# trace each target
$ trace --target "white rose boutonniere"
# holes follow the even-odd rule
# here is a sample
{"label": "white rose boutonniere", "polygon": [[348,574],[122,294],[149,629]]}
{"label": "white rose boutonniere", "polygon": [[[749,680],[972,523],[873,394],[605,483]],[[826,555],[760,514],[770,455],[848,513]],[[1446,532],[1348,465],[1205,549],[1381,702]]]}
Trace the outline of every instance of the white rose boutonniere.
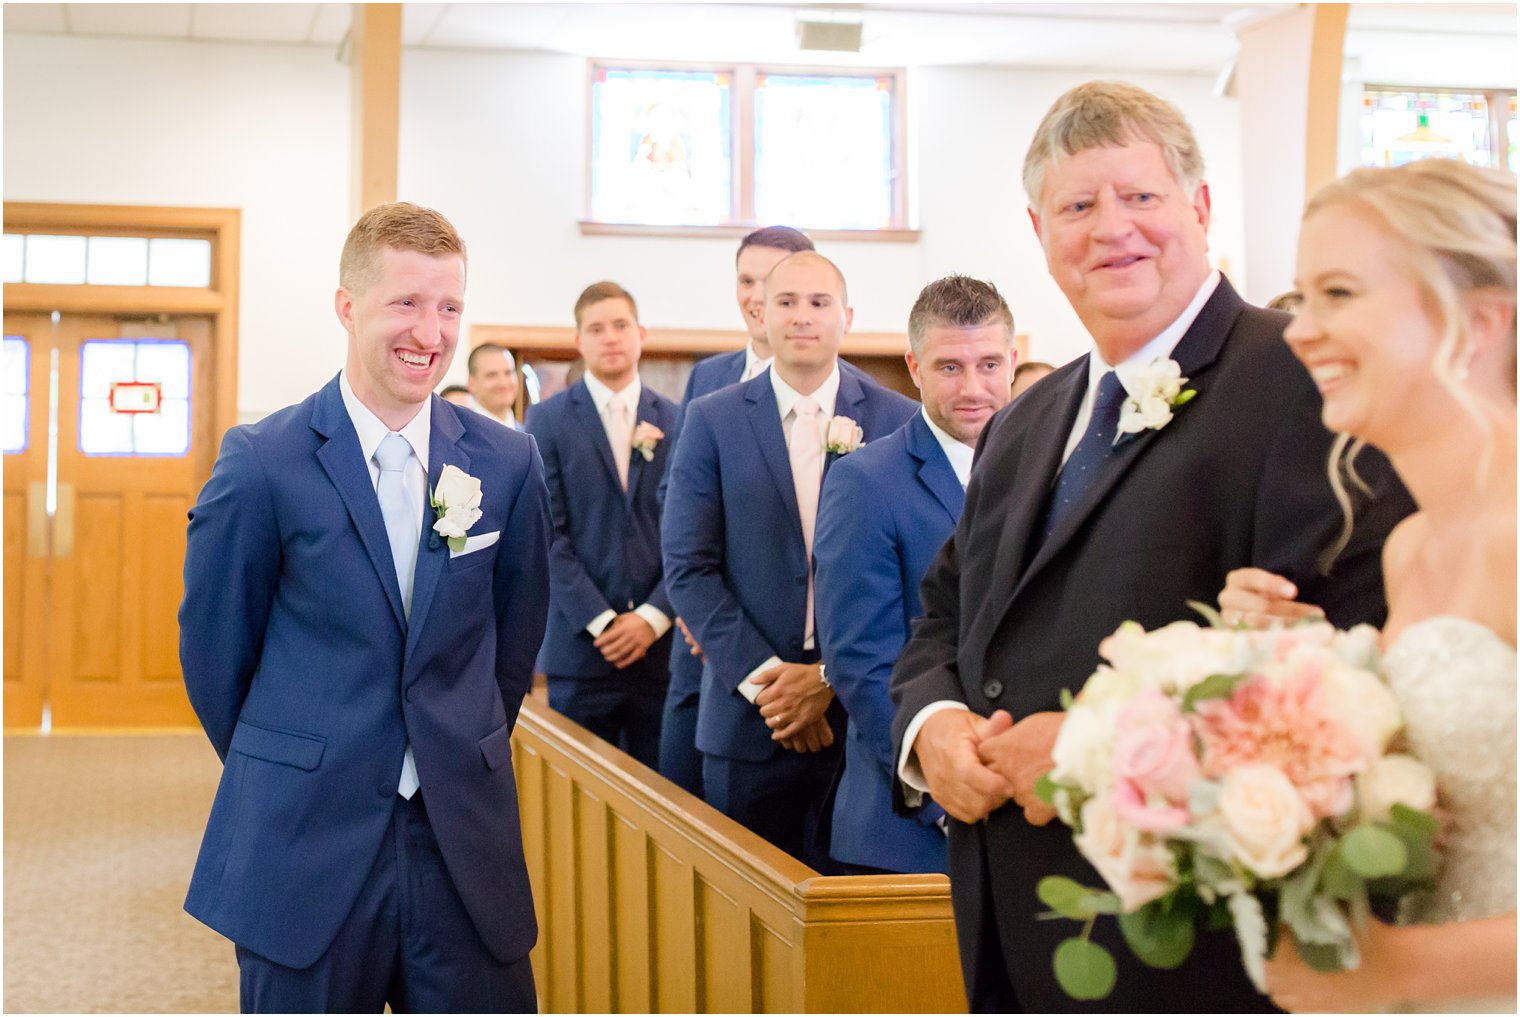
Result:
{"label": "white rose boutonniere", "polygon": [[451,550],[458,552],[464,548],[467,532],[483,515],[480,505],[482,498],[481,482],[453,465],[446,465],[441,472],[437,487],[429,493],[430,505],[438,515],[432,529],[445,538]]}
{"label": "white rose boutonniere", "polygon": [[632,435],[632,448],[639,453],[646,462],[652,461],[656,446],[665,436],[662,430],[648,421],[643,421],[638,424]]}
{"label": "white rose boutonniere", "polygon": [[863,430],[853,419],[843,416],[835,416],[830,419],[825,439],[825,452],[842,455],[855,451],[863,444]]}
{"label": "white rose boutonniere", "polygon": [[1128,395],[1121,408],[1118,431],[1120,437],[1149,429],[1158,430],[1170,422],[1174,410],[1184,405],[1197,395],[1196,390],[1182,388],[1189,379],[1182,376],[1180,367],[1175,360],[1158,358],[1147,365],[1120,371],[1120,379]]}

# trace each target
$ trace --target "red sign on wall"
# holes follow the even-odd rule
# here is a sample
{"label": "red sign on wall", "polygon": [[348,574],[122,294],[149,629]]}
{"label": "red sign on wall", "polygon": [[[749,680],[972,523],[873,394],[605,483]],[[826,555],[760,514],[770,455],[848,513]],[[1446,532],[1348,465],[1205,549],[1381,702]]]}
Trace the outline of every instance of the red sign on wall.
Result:
{"label": "red sign on wall", "polygon": [[120,382],[111,384],[110,397],[111,410],[116,413],[131,414],[156,413],[160,411],[162,398],[160,384],[156,382]]}

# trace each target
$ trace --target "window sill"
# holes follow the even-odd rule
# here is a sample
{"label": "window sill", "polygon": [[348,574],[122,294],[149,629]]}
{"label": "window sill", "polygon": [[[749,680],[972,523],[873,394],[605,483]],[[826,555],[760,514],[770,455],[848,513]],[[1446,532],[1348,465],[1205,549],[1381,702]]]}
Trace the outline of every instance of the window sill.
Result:
{"label": "window sill", "polygon": [[[609,223],[580,219],[579,226],[581,235],[741,239],[760,226],[753,225],[686,226]],[[922,231],[915,229],[856,230],[852,229],[805,229],[806,234],[816,242],[867,242],[916,243]]]}

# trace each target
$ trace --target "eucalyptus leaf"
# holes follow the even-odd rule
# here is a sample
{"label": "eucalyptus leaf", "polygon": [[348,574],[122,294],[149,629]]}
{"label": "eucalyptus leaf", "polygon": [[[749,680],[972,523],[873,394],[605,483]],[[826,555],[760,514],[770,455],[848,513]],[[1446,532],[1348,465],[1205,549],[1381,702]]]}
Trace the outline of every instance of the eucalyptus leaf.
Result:
{"label": "eucalyptus leaf", "polygon": [[1320,945],[1306,943],[1300,940],[1295,940],[1295,948],[1300,958],[1308,965],[1316,971],[1328,973],[1342,971],[1344,967],[1341,947]]}
{"label": "eucalyptus leaf", "polygon": [[1403,804],[1394,804],[1391,808],[1391,818],[1395,827],[1421,833],[1432,839],[1439,831],[1440,825],[1437,819],[1428,813]]}
{"label": "eucalyptus leaf", "polygon": [[1344,861],[1341,849],[1338,845],[1329,854],[1325,862],[1322,874],[1321,885],[1325,893],[1340,900],[1352,900],[1362,895],[1364,891],[1364,880]]}
{"label": "eucalyptus leaf", "polygon": [[1037,895],[1041,901],[1058,914],[1074,920],[1086,920],[1098,913],[1093,906],[1093,902],[1109,895],[1083,886],[1075,881],[1063,876],[1048,876],[1041,879],[1037,885]]}
{"label": "eucalyptus leaf", "polygon": [[1366,879],[1398,875],[1403,872],[1408,861],[1408,853],[1402,840],[1388,828],[1370,824],[1362,824],[1345,835],[1340,846],[1340,854],[1345,863],[1352,871]]}
{"label": "eucalyptus leaf", "polygon": [[1111,993],[1117,978],[1117,969],[1111,954],[1100,945],[1080,937],[1072,937],[1062,942],[1056,949],[1053,960],[1054,973],[1062,989],[1074,1000],[1087,1001],[1103,999]]}
{"label": "eucalyptus leaf", "polygon": [[1183,712],[1191,712],[1198,702],[1205,700],[1227,698],[1232,694],[1236,686],[1244,679],[1245,675],[1216,674],[1207,677],[1190,688],[1184,696],[1181,708]]}
{"label": "eucalyptus leaf", "polygon": [[1169,969],[1179,966],[1190,953],[1195,941],[1194,907],[1178,903],[1168,906],[1176,898],[1164,898],[1152,902],[1132,912],[1119,915],[1118,924],[1128,945],[1141,961],[1154,968]]}

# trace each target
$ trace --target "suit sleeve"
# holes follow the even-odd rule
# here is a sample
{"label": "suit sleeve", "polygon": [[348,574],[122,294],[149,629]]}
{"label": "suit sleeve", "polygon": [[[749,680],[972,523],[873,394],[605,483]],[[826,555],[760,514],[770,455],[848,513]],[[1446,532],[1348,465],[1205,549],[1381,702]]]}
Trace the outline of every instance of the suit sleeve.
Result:
{"label": "suit sleeve", "polygon": [[551,418],[542,411],[530,416],[525,426],[538,444],[543,470],[543,480],[547,487],[552,533],[549,557],[549,579],[556,606],[573,624],[577,630],[583,629],[604,612],[610,610],[617,612],[590,577],[579,556],[571,535],[571,495],[559,451],[562,432],[566,425],[565,414],[557,413]]}
{"label": "suit sleeve", "polygon": [[551,530],[548,493],[545,484],[543,463],[535,442],[503,534],[513,545],[498,552],[493,579],[493,599],[496,615],[496,676],[509,722],[514,725],[523,698],[531,688],[534,662],[543,639],[549,603],[548,565]]}
{"label": "suit sleeve", "polygon": [[[1320,401],[1313,389],[1306,386],[1284,417],[1266,462],[1257,496],[1253,564],[1291,579],[1298,587],[1300,600],[1323,607],[1330,623],[1343,628],[1364,622],[1381,627],[1387,612],[1380,557],[1386,536],[1414,506],[1385,458],[1376,449],[1364,449],[1357,458],[1358,472],[1375,492],[1371,498],[1356,497],[1355,526],[1348,544],[1332,564],[1322,560],[1342,529],[1344,516],[1332,492],[1326,468],[1333,438],[1320,421]],[[1322,441],[1305,441],[1304,435],[1322,435]]]}
{"label": "suit sleeve", "polygon": [[752,623],[725,578],[725,520],[716,438],[705,414],[704,399],[688,407],[670,473],[670,481],[662,524],[662,542],[667,592],[674,609],[691,630],[712,670],[734,690],[754,668],[778,653]]}
{"label": "suit sleeve", "polygon": [[189,515],[184,573],[185,594],[179,613],[181,665],[190,702],[218,755],[225,760],[239,715],[258,666],[281,567],[282,549],[268,480],[255,448],[241,427],[227,431],[211,476]]}
{"label": "suit sleeve", "polygon": [[[821,495],[814,542],[816,623],[821,650],[831,684],[885,781],[895,783],[896,767],[892,731],[893,710],[889,686],[896,657],[906,641],[902,539],[888,500],[872,487],[870,477],[846,458],[829,470]],[[932,824],[940,813],[937,808],[920,811],[921,821]]]}

